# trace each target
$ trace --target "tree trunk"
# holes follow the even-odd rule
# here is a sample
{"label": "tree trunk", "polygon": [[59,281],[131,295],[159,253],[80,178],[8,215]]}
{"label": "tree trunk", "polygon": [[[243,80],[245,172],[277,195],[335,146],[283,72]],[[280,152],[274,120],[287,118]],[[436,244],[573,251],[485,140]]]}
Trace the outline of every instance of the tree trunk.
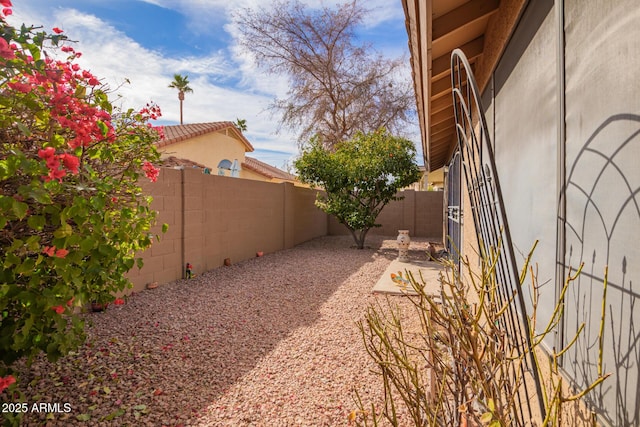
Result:
{"label": "tree trunk", "polygon": [[359,249],[364,249],[364,244],[366,236],[369,230],[370,229],[358,230],[354,230],[350,228],[349,229],[349,230],[356,244],[356,248]]}
{"label": "tree trunk", "polygon": [[182,126],[183,122],[183,101],[185,97],[183,91],[181,91],[179,92],[180,110],[180,123]]}

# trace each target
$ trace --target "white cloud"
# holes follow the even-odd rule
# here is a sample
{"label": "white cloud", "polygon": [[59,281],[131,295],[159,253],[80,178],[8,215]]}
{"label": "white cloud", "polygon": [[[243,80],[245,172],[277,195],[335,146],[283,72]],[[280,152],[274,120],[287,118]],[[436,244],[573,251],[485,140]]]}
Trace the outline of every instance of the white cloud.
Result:
{"label": "white cloud", "polygon": [[[168,87],[175,73],[188,74],[193,93],[187,93],[183,106],[185,123],[191,123],[243,119],[247,120],[248,130],[245,134],[255,148],[282,151],[294,155],[297,151],[294,136],[290,134],[277,135],[274,124],[278,121],[265,111],[275,93],[282,90],[282,81],[277,79],[274,84],[253,75],[254,71],[246,64],[241,64],[239,76],[237,65],[221,51],[202,56],[169,57],[145,48],[141,45],[96,16],[85,14],[73,8],[52,8],[43,5],[39,7],[19,7],[11,18],[11,22],[17,25],[23,22],[43,25],[47,30],[56,26],[62,28],[70,39],[79,41],[73,47],[83,55],[78,62],[108,84],[121,97],[114,103],[126,108],[139,108],[152,100],[162,107],[163,115],[161,122],[179,123],[179,104],[176,91]],[[241,76],[245,87],[241,90],[219,84]],[[254,82],[259,84],[252,90],[245,90]],[[283,162],[271,162],[279,167]],[[127,80],[131,83],[123,84]]]}
{"label": "white cloud", "polygon": [[[237,30],[229,21],[231,13],[239,8],[255,8],[265,4],[260,0],[138,0],[178,12],[185,16],[191,31],[202,34],[226,33],[232,40],[227,49],[208,52],[198,56],[173,56],[146,48],[104,20],[70,7],[80,1],[100,1],[96,0],[61,0],[54,6],[50,0],[32,0],[16,4],[10,23],[42,24],[48,31],[55,26],[62,28],[71,40],[79,40],[75,48],[82,53],[80,64],[108,83],[122,97],[116,103],[124,107],[139,108],[152,99],[163,109],[162,122],[179,123],[179,106],[176,90],[167,87],[175,73],[188,74],[193,93],[187,93],[184,103],[184,118],[187,123],[242,119],[247,120],[248,130],[245,134],[257,150],[283,151],[290,154],[269,162],[279,167],[297,152],[295,136],[287,131],[277,134],[278,117],[274,117],[267,109],[275,97],[285,97],[287,90],[287,80],[283,77],[270,76],[255,67],[250,57],[233,42],[238,36]],[[404,20],[401,6],[387,0],[369,0],[365,6],[373,11],[366,26],[373,27],[388,20]],[[323,4],[330,6],[344,1],[305,0],[304,3],[317,7]],[[398,52],[406,51],[406,46],[399,46]],[[384,53],[397,56],[393,50]],[[130,84],[121,84],[128,79]],[[133,0],[112,0],[116,2]]]}

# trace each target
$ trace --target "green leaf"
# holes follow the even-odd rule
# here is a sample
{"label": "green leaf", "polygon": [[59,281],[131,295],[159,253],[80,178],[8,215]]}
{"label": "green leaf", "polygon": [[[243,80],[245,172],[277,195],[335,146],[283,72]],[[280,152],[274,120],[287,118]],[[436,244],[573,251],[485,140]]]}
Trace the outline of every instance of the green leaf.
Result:
{"label": "green leaf", "polygon": [[107,136],[109,129],[107,125],[102,121],[97,121],[96,125],[97,125],[101,132],[103,136]]}
{"label": "green leaf", "polygon": [[80,244],[80,249],[85,252],[89,251],[95,247],[97,242],[93,237],[87,237],[81,241]]}
{"label": "green leaf", "polygon": [[162,226],[162,233],[166,233],[168,231],[169,227],[170,226],[166,223],[163,223]]}
{"label": "green leaf", "polygon": [[35,266],[35,259],[31,258],[27,258],[22,264],[17,267],[16,266],[15,272],[18,274],[23,274],[32,273]]}
{"label": "green leaf", "polygon": [[28,205],[25,203],[14,199],[12,205],[12,210],[15,215],[18,219],[23,219],[26,215],[28,209]]}
{"label": "green leaf", "polygon": [[35,188],[37,189],[32,189],[28,196],[32,197],[36,202],[43,204],[48,204],[52,203],[51,198],[49,193],[43,189],[39,188]]}
{"label": "green leaf", "polygon": [[87,413],[83,413],[76,416],[76,419],[79,421],[88,421],[91,419],[91,415]]}
{"label": "green leaf", "polygon": [[493,417],[493,416],[491,412],[484,412],[480,418],[480,422],[484,425],[488,424],[492,421]]}
{"label": "green leaf", "polygon": [[23,135],[27,137],[31,136],[32,133],[30,129],[20,121],[16,121],[15,124],[22,133]]}
{"label": "green leaf", "polygon": [[38,215],[33,215],[28,218],[27,223],[31,228],[38,231],[43,229],[46,223],[46,219],[44,216]]}
{"label": "green leaf", "polygon": [[86,87],[81,85],[80,85],[76,87],[75,92],[75,96],[78,98],[84,98],[86,95]]}
{"label": "green leaf", "polygon": [[110,421],[125,414],[125,410],[123,409],[118,409],[118,410],[104,417],[103,419],[107,421]]}
{"label": "green leaf", "polygon": [[68,224],[67,223],[63,223],[60,228],[53,233],[55,238],[63,238],[69,236],[73,233],[72,227]]}

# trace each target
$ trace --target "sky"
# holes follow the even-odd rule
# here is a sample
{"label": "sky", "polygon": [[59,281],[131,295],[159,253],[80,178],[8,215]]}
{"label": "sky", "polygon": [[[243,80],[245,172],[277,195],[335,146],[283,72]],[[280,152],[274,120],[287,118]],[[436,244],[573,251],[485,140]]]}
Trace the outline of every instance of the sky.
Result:
{"label": "sky", "polygon": [[[288,89],[286,77],[268,76],[253,64],[237,45],[238,30],[231,19],[232,13],[268,3],[262,0],[13,0],[13,15],[7,20],[11,23],[42,26],[50,32],[53,27],[59,27],[74,43],[73,47],[83,55],[77,62],[115,90],[112,100],[124,108],[140,108],[150,101],[156,102],[162,109],[162,117],[154,124],[163,125],[179,124],[179,103],[176,90],[168,87],[176,73],[188,76],[193,93],[186,93],[183,106],[184,124],[245,119],[248,129],[244,134],[256,150],[248,155],[274,166],[284,168],[298,155],[296,134],[278,127],[279,117],[267,108],[277,98],[284,98]],[[357,33],[361,41],[371,43],[375,49],[390,58],[405,57],[407,66],[406,75],[410,79],[409,58],[403,9],[400,0],[366,0],[366,7],[371,10],[367,20]],[[302,0],[311,7],[330,6],[338,0]],[[416,124],[415,129],[409,129],[406,136],[419,147],[419,131]]]}

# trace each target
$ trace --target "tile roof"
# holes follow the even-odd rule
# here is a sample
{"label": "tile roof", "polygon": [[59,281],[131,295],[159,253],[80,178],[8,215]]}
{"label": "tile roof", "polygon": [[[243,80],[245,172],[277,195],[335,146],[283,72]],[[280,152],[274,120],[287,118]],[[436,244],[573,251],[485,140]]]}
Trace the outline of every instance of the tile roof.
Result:
{"label": "tile roof", "polygon": [[245,152],[255,151],[250,142],[246,139],[240,130],[231,121],[222,121],[218,122],[200,123],[163,126],[165,138],[157,143],[157,147],[163,147],[199,136],[228,129],[235,135],[235,137],[245,145]]}
{"label": "tile roof", "polygon": [[243,168],[251,170],[262,175],[272,179],[275,178],[290,181],[294,181],[298,179],[295,176],[289,173],[277,168],[251,157],[245,156],[245,160],[242,164]]}
{"label": "tile roof", "polygon": [[178,167],[182,166],[188,168],[196,168],[205,169],[206,166],[196,162],[189,160],[190,159],[179,158],[175,156],[170,156],[165,158],[160,161],[160,165],[164,167]]}

